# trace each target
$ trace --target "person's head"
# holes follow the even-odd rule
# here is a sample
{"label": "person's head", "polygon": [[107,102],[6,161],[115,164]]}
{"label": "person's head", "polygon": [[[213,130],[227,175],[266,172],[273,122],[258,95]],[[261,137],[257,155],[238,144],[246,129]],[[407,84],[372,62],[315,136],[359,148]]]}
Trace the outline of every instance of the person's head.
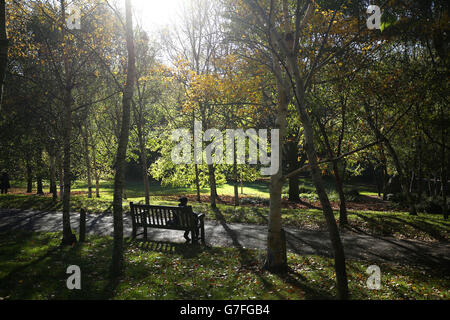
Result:
{"label": "person's head", "polygon": [[188,201],[189,200],[185,197],[181,197],[180,199],[179,197],[179,205],[182,206],[186,206]]}

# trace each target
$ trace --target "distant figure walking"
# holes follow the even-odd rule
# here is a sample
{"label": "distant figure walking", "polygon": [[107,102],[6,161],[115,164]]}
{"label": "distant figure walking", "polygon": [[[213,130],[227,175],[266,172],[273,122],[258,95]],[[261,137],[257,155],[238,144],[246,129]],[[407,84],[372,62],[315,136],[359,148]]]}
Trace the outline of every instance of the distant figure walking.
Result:
{"label": "distant figure walking", "polygon": [[1,194],[7,194],[8,192],[8,188],[10,188],[10,183],[8,174],[5,172],[3,172],[1,176],[0,186],[1,190]]}

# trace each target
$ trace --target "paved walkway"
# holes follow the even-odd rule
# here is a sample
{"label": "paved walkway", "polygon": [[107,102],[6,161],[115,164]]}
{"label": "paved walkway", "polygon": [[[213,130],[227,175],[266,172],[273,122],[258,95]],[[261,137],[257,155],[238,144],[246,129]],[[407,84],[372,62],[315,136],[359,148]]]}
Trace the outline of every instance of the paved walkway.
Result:
{"label": "paved walkway", "polygon": [[[426,267],[438,267],[446,273],[450,274],[450,243],[428,243],[410,240],[398,240],[391,237],[377,237],[365,234],[358,234],[348,232],[341,234],[346,256],[351,259],[359,259],[371,262],[387,262],[417,264]],[[231,246],[241,248],[248,248],[265,249],[267,240],[267,226],[233,223],[226,223],[222,221],[206,221],[205,226],[207,245],[212,246]],[[0,232],[19,229],[34,231],[48,231],[53,232],[62,230],[62,213],[30,210],[0,209]],[[288,250],[304,255],[315,254],[326,256],[332,256],[331,243],[327,232],[285,228]],[[112,235],[113,227],[113,218],[111,213],[87,215],[87,230],[88,234],[107,235]],[[148,237],[153,241],[176,243],[184,243],[183,231],[177,231],[157,229],[149,229]],[[128,238],[131,234],[131,220],[127,214],[124,218],[124,236]],[[78,231],[79,214],[71,213],[71,222],[73,230]]]}

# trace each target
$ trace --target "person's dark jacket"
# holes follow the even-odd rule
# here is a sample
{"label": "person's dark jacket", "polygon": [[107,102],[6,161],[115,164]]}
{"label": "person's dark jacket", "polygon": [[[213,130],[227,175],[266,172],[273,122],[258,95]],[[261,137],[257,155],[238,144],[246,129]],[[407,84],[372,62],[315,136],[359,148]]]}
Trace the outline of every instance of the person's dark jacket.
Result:
{"label": "person's dark jacket", "polygon": [[10,185],[9,178],[8,174],[4,173],[3,175],[2,173],[0,184],[0,188],[3,189],[10,188]]}

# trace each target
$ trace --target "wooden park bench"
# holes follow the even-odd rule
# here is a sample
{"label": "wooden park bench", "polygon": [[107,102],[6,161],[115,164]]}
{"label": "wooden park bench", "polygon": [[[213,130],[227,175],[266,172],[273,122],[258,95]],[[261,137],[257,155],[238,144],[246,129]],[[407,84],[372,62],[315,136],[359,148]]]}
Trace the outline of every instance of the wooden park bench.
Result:
{"label": "wooden park bench", "polygon": [[178,206],[163,206],[151,205],[135,204],[131,202],[130,205],[132,221],[132,239],[136,238],[138,227],[143,227],[143,238],[147,240],[147,228],[155,228],[175,230],[186,231],[191,231],[192,242],[197,243],[200,235],[203,244],[205,244],[204,214],[198,214],[196,219],[191,206],[182,207]]}

